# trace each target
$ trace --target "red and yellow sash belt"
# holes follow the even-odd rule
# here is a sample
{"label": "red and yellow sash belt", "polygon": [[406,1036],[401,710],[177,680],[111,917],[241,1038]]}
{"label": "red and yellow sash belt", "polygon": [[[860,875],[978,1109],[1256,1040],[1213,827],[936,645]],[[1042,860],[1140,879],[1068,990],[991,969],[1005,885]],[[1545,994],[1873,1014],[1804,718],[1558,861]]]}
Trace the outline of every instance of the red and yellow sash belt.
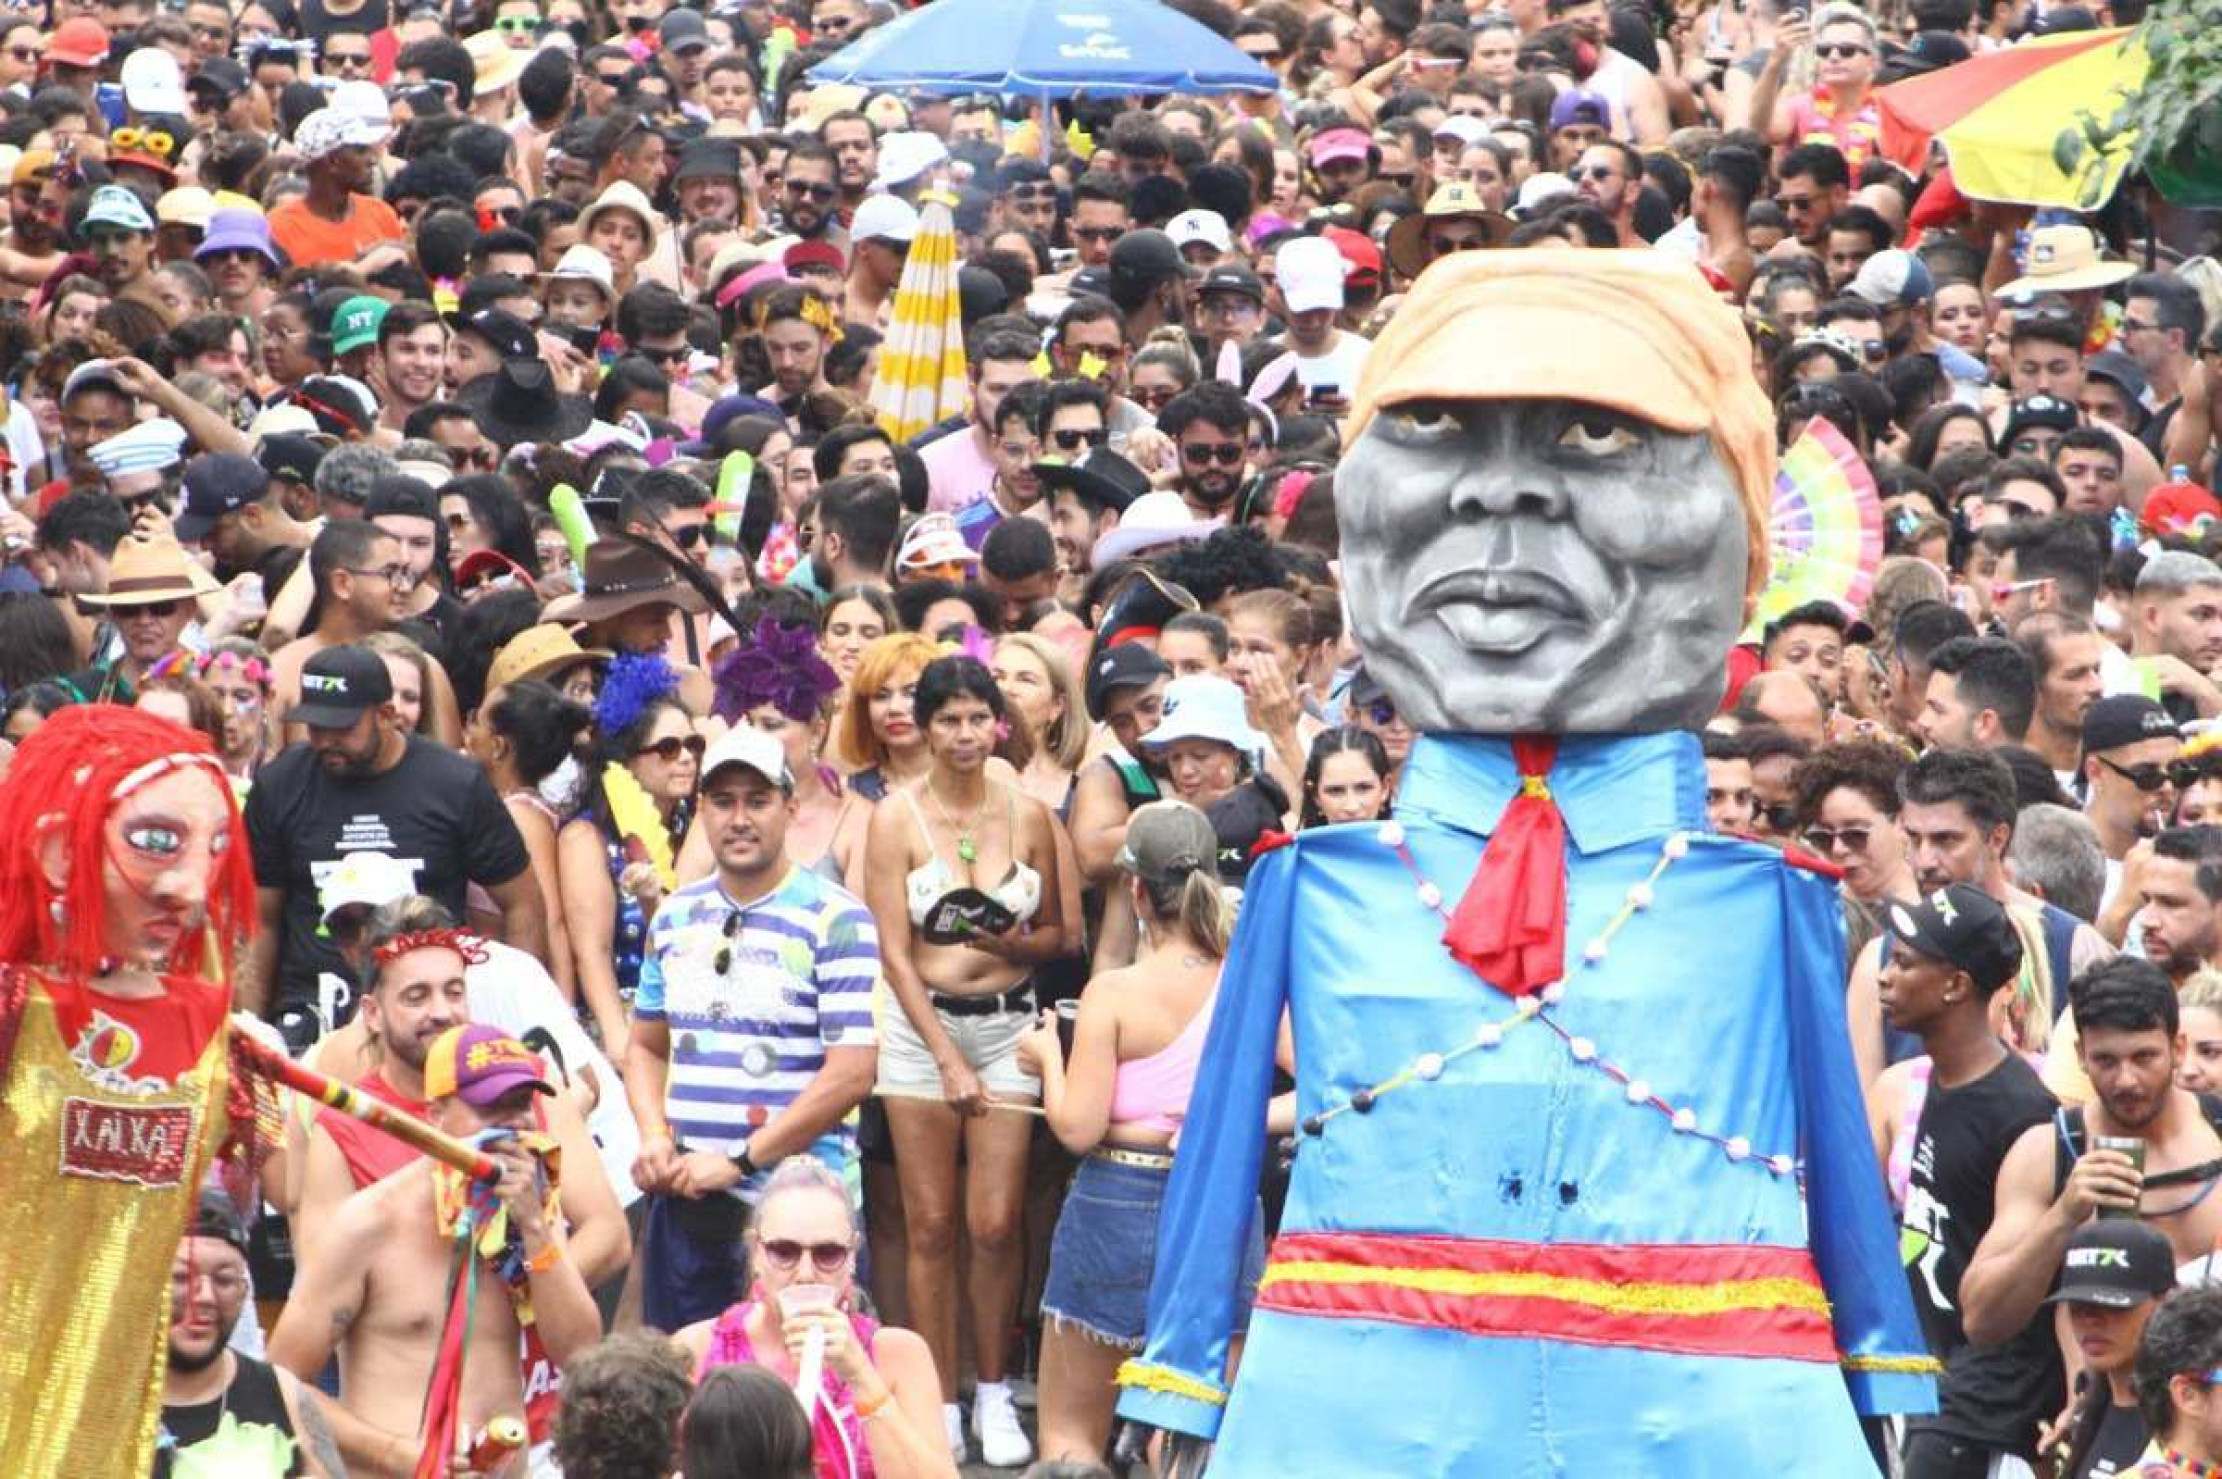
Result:
{"label": "red and yellow sash belt", "polygon": [[1488,1336],[1537,1338],[1690,1354],[1837,1362],[1828,1304],[1809,1253],[1804,1249],[1742,1245],[1552,1245],[1416,1235],[1293,1233],[1279,1237],[1260,1285],[1257,1307],[1293,1314],[1376,1319]]}

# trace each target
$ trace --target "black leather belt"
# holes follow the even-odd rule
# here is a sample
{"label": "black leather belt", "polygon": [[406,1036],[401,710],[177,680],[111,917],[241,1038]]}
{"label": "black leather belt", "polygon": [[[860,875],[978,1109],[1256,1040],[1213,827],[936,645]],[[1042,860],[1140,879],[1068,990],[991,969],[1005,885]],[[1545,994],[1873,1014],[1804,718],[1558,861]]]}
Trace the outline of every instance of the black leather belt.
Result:
{"label": "black leather belt", "polygon": [[1037,1009],[1033,989],[1028,983],[996,995],[980,996],[960,996],[928,991],[929,1000],[937,1011],[960,1017],[1018,1013],[1032,1014]]}

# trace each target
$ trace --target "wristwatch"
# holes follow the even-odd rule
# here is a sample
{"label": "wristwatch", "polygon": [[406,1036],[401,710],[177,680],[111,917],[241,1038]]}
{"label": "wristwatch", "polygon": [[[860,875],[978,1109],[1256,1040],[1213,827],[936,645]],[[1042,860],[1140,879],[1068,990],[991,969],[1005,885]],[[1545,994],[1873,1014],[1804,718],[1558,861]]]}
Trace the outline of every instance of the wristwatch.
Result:
{"label": "wristwatch", "polygon": [[739,1171],[743,1182],[760,1173],[761,1169],[750,1155],[746,1143],[739,1152],[728,1158]]}

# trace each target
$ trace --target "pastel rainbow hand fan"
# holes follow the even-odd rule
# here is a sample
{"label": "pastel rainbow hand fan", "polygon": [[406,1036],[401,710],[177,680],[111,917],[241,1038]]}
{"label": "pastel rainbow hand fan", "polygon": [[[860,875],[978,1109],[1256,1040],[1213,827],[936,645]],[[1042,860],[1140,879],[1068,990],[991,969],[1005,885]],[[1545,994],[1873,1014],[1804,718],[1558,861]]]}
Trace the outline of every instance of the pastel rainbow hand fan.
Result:
{"label": "pastel rainbow hand fan", "polygon": [[1884,548],[1881,500],[1871,471],[1846,437],[1828,421],[1815,416],[1785,452],[1779,463],[1769,521],[1770,571],[1746,639],[1756,640],[1766,624],[1797,606],[1816,600],[1834,601],[1855,615],[1865,607]]}

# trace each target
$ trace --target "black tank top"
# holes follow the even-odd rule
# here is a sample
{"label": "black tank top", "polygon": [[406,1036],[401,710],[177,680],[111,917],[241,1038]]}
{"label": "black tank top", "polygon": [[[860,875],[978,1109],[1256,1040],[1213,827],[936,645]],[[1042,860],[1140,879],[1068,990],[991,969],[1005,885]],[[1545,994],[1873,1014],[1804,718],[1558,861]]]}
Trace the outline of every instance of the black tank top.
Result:
{"label": "black tank top", "polygon": [[[290,1438],[295,1434],[276,1374],[270,1364],[235,1354],[236,1372],[228,1390],[215,1401],[185,1406],[164,1405],[161,1426],[179,1450],[189,1449],[213,1439],[225,1414],[242,1427],[270,1427]],[[170,1472],[166,1452],[154,1471],[158,1478]],[[286,1475],[302,1473],[302,1466],[297,1454]],[[242,1475],[239,1479],[264,1479],[261,1475]]]}

